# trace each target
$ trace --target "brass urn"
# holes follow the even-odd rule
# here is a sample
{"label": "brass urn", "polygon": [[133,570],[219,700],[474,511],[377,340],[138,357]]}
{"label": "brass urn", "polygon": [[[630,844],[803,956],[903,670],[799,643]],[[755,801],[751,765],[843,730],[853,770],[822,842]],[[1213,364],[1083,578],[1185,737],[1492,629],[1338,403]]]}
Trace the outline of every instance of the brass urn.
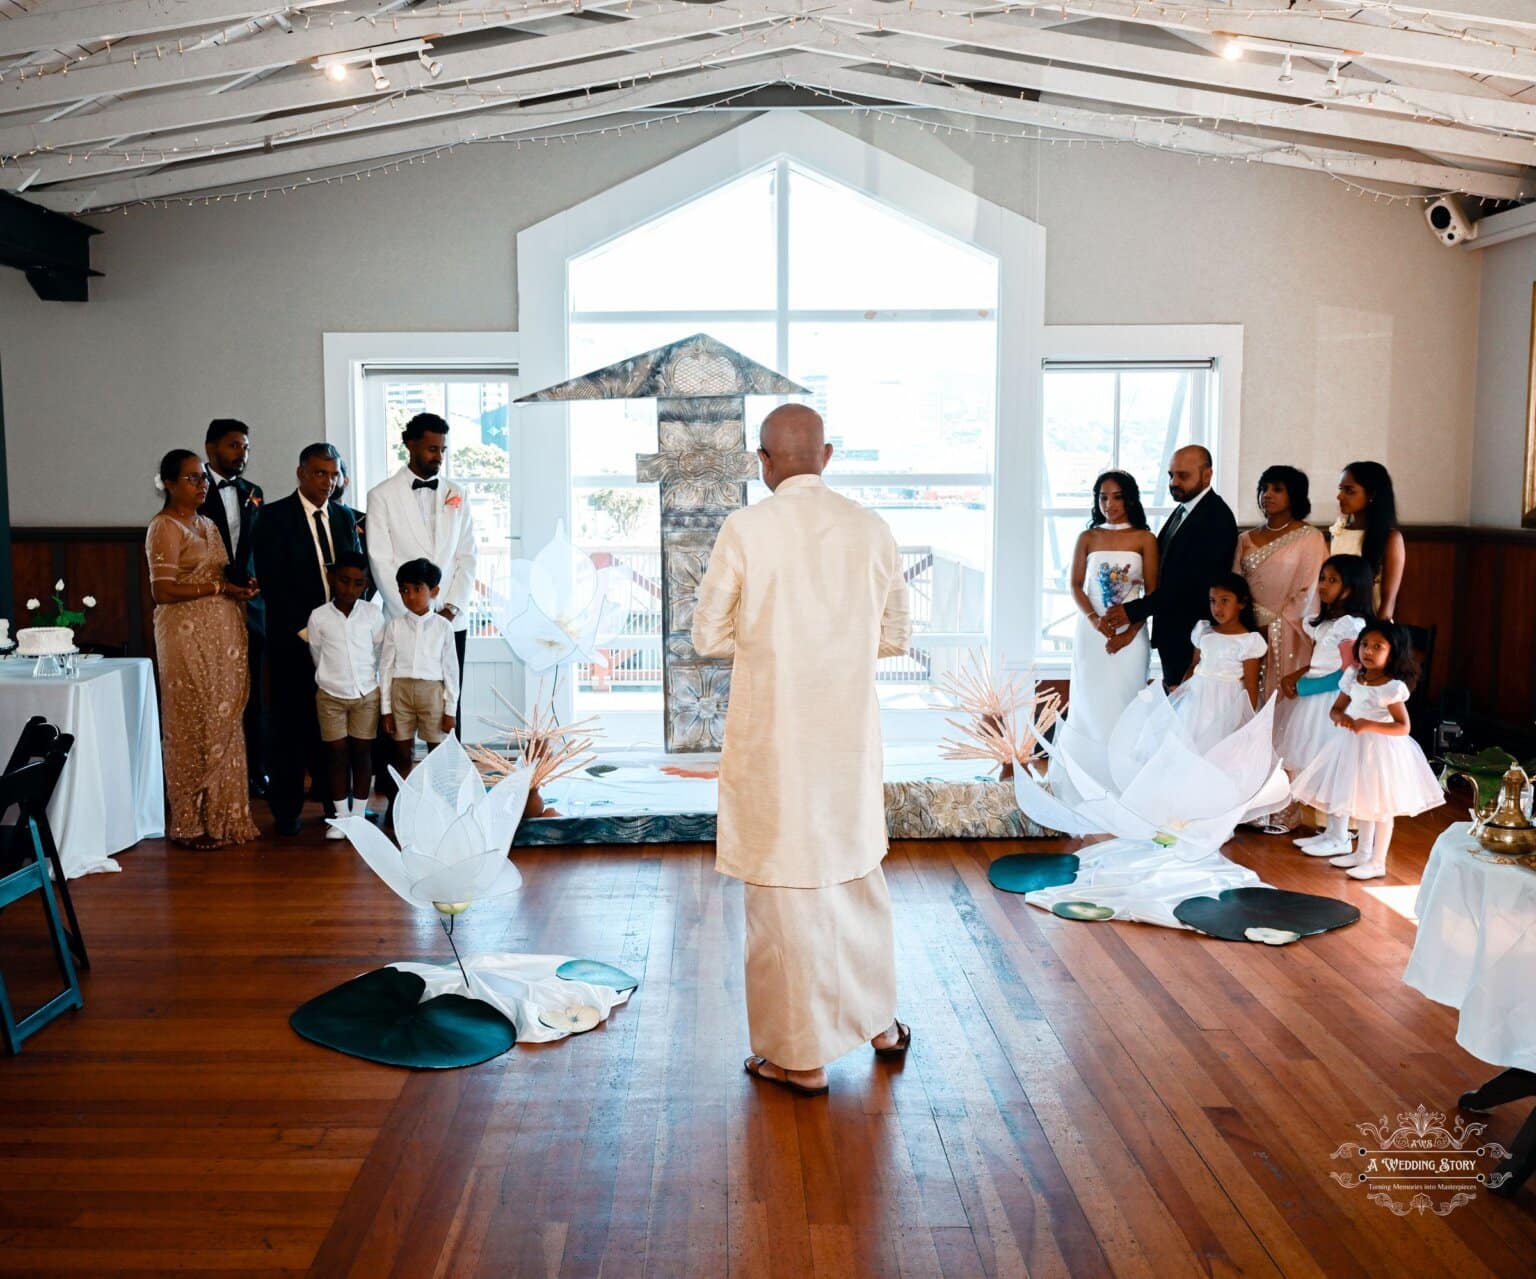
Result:
{"label": "brass urn", "polygon": [[1525,813],[1521,805],[1522,792],[1529,779],[1519,764],[1511,764],[1502,781],[1499,797],[1491,812],[1480,816],[1475,831],[1480,844],[1489,851],[1507,856],[1522,857],[1536,857],[1536,825]]}

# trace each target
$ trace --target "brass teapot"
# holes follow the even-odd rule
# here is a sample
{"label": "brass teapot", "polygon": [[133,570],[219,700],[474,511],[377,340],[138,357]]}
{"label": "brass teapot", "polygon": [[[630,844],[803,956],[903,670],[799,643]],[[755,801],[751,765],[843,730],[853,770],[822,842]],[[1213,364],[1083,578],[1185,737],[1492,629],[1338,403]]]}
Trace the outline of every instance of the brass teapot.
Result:
{"label": "brass teapot", "polygon": [[1516,763],[1512,763],[1502,780],[1500,792],[1496,800],[1477,813],[1472,832],[1482,846],[1489,851],[1506,856],[1536,858],[1536,826],[1522,808],[1522,791],[1530,781],[1523,769]]}

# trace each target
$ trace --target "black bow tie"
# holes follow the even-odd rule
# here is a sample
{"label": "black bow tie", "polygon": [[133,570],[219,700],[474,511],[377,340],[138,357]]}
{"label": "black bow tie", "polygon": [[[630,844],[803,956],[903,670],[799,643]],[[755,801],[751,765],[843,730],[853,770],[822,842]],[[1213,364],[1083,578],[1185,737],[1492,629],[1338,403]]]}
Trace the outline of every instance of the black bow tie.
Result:
{"label": "black bow tie", "polygon": [[236,480],[219,480],[216,484],[216,489],[220,491],[229,488],[233,488],[237,486]]}
{"label": "black bow tie", "polygon": [[430,480],[414,479],[412,485],[413,491],[423,489],[428,489],[436,491],[438,487],[438,480],[435,478]]}

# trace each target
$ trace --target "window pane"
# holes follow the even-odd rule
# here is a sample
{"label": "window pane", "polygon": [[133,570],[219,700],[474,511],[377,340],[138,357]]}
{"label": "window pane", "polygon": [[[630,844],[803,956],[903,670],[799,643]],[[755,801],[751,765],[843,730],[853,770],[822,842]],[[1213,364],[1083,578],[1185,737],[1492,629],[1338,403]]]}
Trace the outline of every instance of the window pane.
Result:
{"label": "window pane", "polygon": [[1195,384],[1207,377],[1203,371],[1181,370],[1125,370],[1120,373],[1120,467],[1135,475],[1145,502],[1167,503],[1166,470],[1169,457],[1176,448],[1190,441],[1191,395]]}
{"label": "window pane", "polygon": [[449,427],[449,456],[445,473],[454,478],[505,478],[510,475],[508,452],[508,419],[511,388],[505,377],[485,380],[437,380],[415,376],[383,380],[387,475],[392,475],[406,464],[407,454],[400,437],[405,424],[418,413],[429,412],[444,418]]}
{"label": "window pane", "polygon": [[772,309],[776,304],[775,167],[769,166],[698,198],[570,262],[569,294],[572,311],[622,311]]}
{"label": "window pane", "polygon": [[[636,454],[653,452],[657,449],[656,409],[654,400],[579,402],[570,403],[570,445],[572,474],[578,476],[612,475],[634,478]],[[685,322],[674,324],[573,324],[570,333],[570,368],[582,372],[591,371],[699,331],[700,324]],[[774,367],[775,327],[772,323],[754,324],[714,324],[706,327],[713,337],[769,367]],[[754,424],[774,401],[768,401],[762,411],[750,419]]]}
{"label": "window pane", "polygon": [[994,309],[997,301],[997,262],[990,255],[919,224],[850,189],[791,166],[789,248],[789,303],[792,309]]}
{"label": "window pane", "polygon": [[1050,369],[1044,373],[1044,463],[1042,471],[1043,504],[1048,507],[1082,508],[1085,520],[1092,504],[1093,483],[1098,474],[1114,465],[1115,373],[1111,371]]}
{"label": "window pane", "polygon": [[826,418],[828,437],[836,449],[830,474],[841,475],[862,471],[987,472],[991,470],[995,412],[995,324],[989,320],[972,322],[796,323],[790,326],[790,377],[813,390],[811,402]]}
{"label": "window pane", "polygon": [[1070,571],[1077,537],[1086,525],[1088,514],[1086,504],[1081,514],[1049,516],[1044,520],[1041,550],[1042,571],[1041,630],[1038,648],[1042,655],[1071,652],[1077,608],[1070,591]]}
{"label": "window pane", "polygon": [[853,487],[837,484],[837,491],[878,512],[888,522],[899,544],[911,597],[914,636],[930,632],[980,634],[986,630],[987,569],[990,562],[991,518],[988,487]]}
{"label": "window pane", "polygon": [[501,481],[472,483],[465,486],[473,522],[478,557],[476,570],[477,586],[470,617],[470,635],[493,635],[497,633],[489,611],[489,599],[492,591],[505,596],[510,587],[509,568],[512,558],[512,525],[510,484],[506,479]]}
{"label": "window pane", "polygon": [[594,709],[655,709],[661,707],[661,587],[658,496],[655,486],[578,488],[572,493],[577,546],[588,553],[599,567],[614,565],[629,574],[629,607],[618,639],[602,651],[597,662],[578,664],[575,672],[578,706]]}
{"label": "window pane", "polygon": [[445,416],[445,384],[440,381],[417,378],[389,379],[384,384],[383,392],[386,420],[386,478],[393,475],[406,464],[407,456],[401,440],[401,434],[406,423],[418,413],[427,412]]}

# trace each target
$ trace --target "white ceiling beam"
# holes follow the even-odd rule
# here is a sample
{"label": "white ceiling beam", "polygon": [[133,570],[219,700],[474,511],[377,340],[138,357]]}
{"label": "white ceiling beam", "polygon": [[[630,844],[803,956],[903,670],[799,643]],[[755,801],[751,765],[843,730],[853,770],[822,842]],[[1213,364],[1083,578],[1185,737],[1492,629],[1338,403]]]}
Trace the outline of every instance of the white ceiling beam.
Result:
{"label": "white ceiling beam", "polygon": [[664,106],[680,99],[735,92],[785,78],[784,59],[766,59],[666,79],[643,87],[595,94],[566,109],[536,108],[490,113],[394,130],[370,132],[280,148],[270,154],[247,155],[190,166],[177,166],[140,178],[28,193],[28,200],[59,211],[80,212],[187,194],[308,183],[310,179],[298,175],[360,167],[473,141],[558,131],[570,125],[622,113]]}
{"label": "white ceiling beam", "polygon": [[1184,8],[1176,4],[1154,4],[1139,0],[1050,0],[1053,5],[1079,15],[1211,35],[1220,34],[1298,45],[1338,51],[1343,55],[1417,66],[1436,67],[1472,74],[1498,75],[1536,84],[1536,52],[1463,39],[1456,35],[1441,35],[1351,20],[1342,13],[1332,17],[1316,11],[1276,12],[1246,12],[1241,9]]}
{"label": "white ceiling beam", "polygon": [[[840,0],[835,13],[835,23],[937,40],[950,45],[970,45],[1038,59],[1303,101],[1328,101],[1335,97],[1323,74],[1296,64],[1292,85],[1278,85],[1275,69],[1198,53],[1156,48],[1050,30],[1023,29],[997,19],[977,19],[972,22],[869,0]],[[1536,105],[1345,77],[1341,100],[1363,109],[1403,115],[1426,115],[1489,128],[1536,133]]]}
{"label": "white ceiling beam", "polygon": [[[803,32],[785,24],[746,38],[736,33],[510,77],[454,93],[422,93],[403,99],[389,94],[364,105],[261,124],[242,123],[201,131],[198,135],[177,134],[131,144],[119,150],[95,152],[88,157],[45,155],[0,168],[0,190],[14,190],[16,181],[36,170],[35,185],[97,178],[105,182],[134,170],[206,161],[217,156],[264,150],[284,151],[320,141],[469,114],[492,117],[497,107],[513,106],[518,100],[576,93],[584,89],[677,76],[686,80],[689,72],[773,53],[803,38]],[[675,98],[691,90],[674,86],[669,92]]]}
{"label": "white ceiling beam", "polygon": [[[357,15],[337,19],[333,28],[321,13],[307,32],[300,22],[291,34],[277,29],[241,42],[194,48],[188,39],[184,53],[178,53],[174,41],[163,41],[158,57],[153,47],[138,49],[136,66],[132,49],[116,48],[108,61],[97,57],[66,72],[54,71],[21,79],[9,74],[0,85],[0,112],[29,110],[92,96],[120,95],[235,76],[312,60],[325,55],[441,33],[463,30],[490,29],[508,25],[502,11],[487,7],[485,0],[449,0],[417,10],[382,10],[375,23]],[[583,0],[550,0],[550,4],[524,14],[514,11],[514,22],[523,23],[580,10]]]}
{"label": "white ceiling beam", "polygon": [[931,107],[1043,129],[1124,141],[1224,160],[1282,165],[1354,179],[1433,190],[1454,189],[1493,199],[1510,200],[1536,193],[1536,178],[1527,181],[1446,166],[1370,156],[1328,148],[1273,142],[1184,125],[1127,121],[1079,108],[1002,99],[970,89],[899,80],[876,73],[823,63],[820,70],[810,66],[797,80],[838,94],[896,101],[889,111],[900,114],[903,103]]}
{"label": "white ceiling beam", "polygon": [[[1456,155],[1526,167],[1536,162],[1536,144],[1531,139],[1507,137],[1475,130],[1305,104],[1272,101],[1209,90],[943,48],[936,42],[898,36],[853,41],[869,60],[951,78],[1013,85],[1042,93],[1121,105],[1158,115],[1227,122]],[[854,54],[847,39],[833,45],[823,41],[816,51],[848,61]]]}
{"label": "white ceiling beam", "polygon": [[1465,23],[1471,26],[1488,23],[1526,29],[1536,34],[1536,7],[1527,0],[1397,0],[1393,7],[1398,16],[1422,15],[1426,17]]}
{"label": "white ceiling beam", "polygon": [[332,0],[283,0],[263,5],[260,0],[107,0],[95,3],[68,6],[46,5],[0,24],[0,56],[94,44],[102,41],[205,26],[223,25],[276,12],[292,12],[336,2]]}
{"label": "white ceiling beam", "polygon": [[[94,144],[125,135],[135,136],[208,127],[225,122],[306,109],[338,108],[361,94],[357,84],[337,84],[317,72],[311,76],[215,94],[195,90],[118,103],[105,110],[53,124],[40,122],[0,129],[0,156]],[[586,31],[506,41],[467,53],[442,52],[436,55],[444,69],[434,80],[417,61],[388,65],[393,92],[422,90],[509,75],[580,58],[594,57],[732,30],[761,19],[713,6],[678,6],[677,11],[610,24],[586,24]]]}

